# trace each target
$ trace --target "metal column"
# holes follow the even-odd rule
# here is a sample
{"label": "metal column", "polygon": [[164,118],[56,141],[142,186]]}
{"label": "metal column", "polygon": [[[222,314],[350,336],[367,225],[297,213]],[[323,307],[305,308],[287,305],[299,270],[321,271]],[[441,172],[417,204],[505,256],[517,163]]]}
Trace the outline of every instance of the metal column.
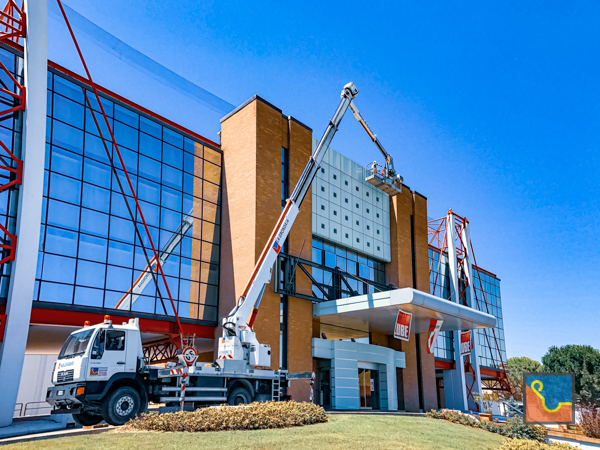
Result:
{"label": "metal column", "polygon": [[[464,224],[461,237],[463,244],[465,255],[463,261],[464,269],[468,283],[468,289],[466,294],[468,297],[468,301],[472,308],[476,309],[476,298],[474,289],[473,268],[473,250],[471,246],[470,231],[470,225],[468,220],[464,219]],[[480,371],[478,356],[479,347],[478,344],[478,334],[476,329],[472,329],[472,338],[473,348],[470,357],[475,374],[475,387],[476,391],[480,396],[483,395]],[[483,412],[483,402],[479,401],[479,410]]]}
{"label": "metal column", "polygon": [[16,257],[12,267],[7,306],[7,320],[4,338],[0,351],[0,378],[2,385],[0,392],[0,427],[11,425],[17,397],[24,359],[29,328],[37,262],[41,220],[44,172],[46,121],[47,73],[47,0],[27,0],[25,6],[27,25],[27,35],[24,46],[24,79],[26,90],[26,106],[23,119],[22,159],[24,163],[23,182],[19,191],[19,196],[16,233],[19,237],[16,250]]}
{"label": "metal column", "polygon": [[[454,357],[456,368],[452,376],[447,379],[452,382],[451,388],[453,392],[453,405],[446,404],[449,407],[463,411],[467,411],[468,407],[466,383],[465,370],[463,359],[460,353],[460,336],[461,330],[453,331],[454,339]],[[460,303],[460,297],[458,275],[457,255],[455,229],[455,219],[453,214],[450,210],[447,215],[446,226],[446,237],[448,252],[448,260],[450,275],[450,299],[456,303]],[[446,383],[446,376],[443,381]]]}

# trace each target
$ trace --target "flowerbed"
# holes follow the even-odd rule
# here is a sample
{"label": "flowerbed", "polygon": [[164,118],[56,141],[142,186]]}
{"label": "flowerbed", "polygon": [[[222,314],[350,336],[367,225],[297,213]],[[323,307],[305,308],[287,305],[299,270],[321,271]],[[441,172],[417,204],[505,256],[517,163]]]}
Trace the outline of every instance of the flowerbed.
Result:
{"label": "flowerbed", "polygon": [[539,442],[545,442],[547,435],[547,430],[541,426],[524,424],[521,418],[517,417],[507,420],[506,426],[500,426],[494,422],[487,422],[481,421],[473,415],[463,413],[455,410],[444,409],[439,411],[433,410],[426,413],[426,417],[445,420],[474,428],[478,428],[510,438],[533,440]]}
{"label": "flowerbed", "polygon": [[190,412],[180,412],[159,414],[154,412],[145,414],[128,422],[119,431],[125,432],[148,431],[175,432],[197,432],[235,430],[250,430],[292,427],[327,422],[327,417],[323,408],[314,404],[303,402],[287,401],[289,402],[255,402],[249,405],[231,406],[224,405],[217,407],[205,408]]}
{"label": "flowerbed", "polygon": [[507,439],[499,449],[500,450],[575,450],[580,448],[567,443],[546,443],[525,439]]}

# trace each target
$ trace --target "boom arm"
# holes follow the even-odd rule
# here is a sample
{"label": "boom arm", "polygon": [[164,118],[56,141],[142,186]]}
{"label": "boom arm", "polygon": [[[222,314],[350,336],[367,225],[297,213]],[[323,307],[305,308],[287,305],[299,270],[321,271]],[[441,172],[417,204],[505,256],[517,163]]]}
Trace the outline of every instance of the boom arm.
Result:
{"label": "boom arm", "polygon": [[236,336],[241,331],[249,331],[252,327],[265,287],[270,282],[273,268],[279,253],[299,212],[299,208],[309,189],[330,144],[344,115],[358,91],[354,83],[348,83],[344,88],[341,94],[341,101],[334,115],[302,174],[291,196],[287,201],[275,228],[267,243],[237,304],[227,317],[221,318],[221,324],[226,332],[231,336]]}

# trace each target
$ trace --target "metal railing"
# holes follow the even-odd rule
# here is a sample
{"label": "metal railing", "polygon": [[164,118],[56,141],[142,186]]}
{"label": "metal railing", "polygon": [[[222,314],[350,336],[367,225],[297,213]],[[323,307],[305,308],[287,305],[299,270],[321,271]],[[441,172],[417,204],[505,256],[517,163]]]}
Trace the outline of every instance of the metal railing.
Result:
{"label": "metal railing", "polygon": [[[337,267],[334,268],[286,254],[280,252],[275,273],[275,292],[282,294],[319,302],[334,300],[350,296],[363,295],[375,292],[382,292],[396,288],[392,285],[386,285],[361,277],[343,271]],[[312,293],[302,293],[297,290],[296,281],[297,273],[301,273],[312,282]],[[323,278],[327,278],[328,282],[318,282],[311,274],[311,268],[323,270]],[[320,296],[314,290],[316,289]]]}
{"label": "metal railing", "polygon": [[44,413],[40,414],[41,413],[33,414],[32,411],[48,410],[52,410],[53,407],[46,401],[36,401],[38,402],[17,403],[15,408],[14,417],[24,417],[28,416],[28,412],[30,413],[29,416],[41,415],[45,415]]}

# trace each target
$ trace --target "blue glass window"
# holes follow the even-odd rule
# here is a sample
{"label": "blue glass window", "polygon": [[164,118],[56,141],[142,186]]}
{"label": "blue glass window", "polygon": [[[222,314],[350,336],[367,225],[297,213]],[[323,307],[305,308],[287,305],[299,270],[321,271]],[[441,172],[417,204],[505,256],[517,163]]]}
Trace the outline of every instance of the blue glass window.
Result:
{"label": "blue glass window", "polygon": [[74,283],[76,258],[72,258],[49,254],[45,255],[42,273],[42,279],[46,281],[50,281],[68,283]]}
{"label": "blue glass window", "polygon": [[81,231],[83,232],[102,237],[108,237],[108,229],[109,215],[83,208],[81,212]]}
{"label": "blue glass window", "polygon": [[140,119],[140,130],[146,133],[159,139],[162,139],[162,126],[155,122],[142,116]]}
{"label": "blue glass window", "polygon": [[54,200],[49,200],[48,211],[47,224],[77,231],[79,227],[79,207],[58,201]]}
{"label": "blue glass window", "polygon": [[80,179],[82,171],[82,156],[78,154],[67,151],[57,147],[53,147],[51,154],[51,160],[52,170],[61,174],[71,176],[69,177]]}
{"label": "blue glass window", "polygon": [[183,136],[180,134],[168,128],[164,128],[163,139],[166,142],[174,146],[181,148],[183,148]]}
{"label": "blue glass window", "polygon": [[105,281],[105,265],[93,262],[83,260],[78,262],[77,271],[77,284],[83,286],[94,287],[103,289]]}
{"label": "blue glass window", "polygon": [[45,250],[47,252],[66,256],[75,257],[77,256],[77,248],[78,238],[77,233],[53,227],[46,227]]}
{"label": "blue glass window", "polygon": [[80,130],[71,126],[55,120],[52,120],[52,143],[66,149],[79,153],[83,153],[83,132]]}
{"label": "blue glass window", "polygon": [[56,76],[54,82],[54,91],[79,103],[83,104],[85,100],[84,98],[83,91],[81,87],[59,76]]}
{"label": "blue glass window", "polygon": [[110,191],[90,184],[84,183],[83,188],[83,196],[82,205],[88,208],[107,213],[109,212],[110,198]]}
{"label": "blue glass window", "polygon": [[56,199],[71,203],[78,204],[80,203],[81,186],[81,182],[68,177],[63,176],[56,173],[51,173],[50,182],[50,197]]}
{"label": "blue glass window", "polygon": [[80,234],[79,239],[79,258],[101,262],[106,262],[107,256],[107,240],[99,237],[91,236],[84,234]]}
{"label": "blue glass window", "polygon": [[54,108],[53,115],[54,118],[60,120],[78,128],[83,129],[84,121],[84,109],[83,105],[72,101],[60,95],[55,94],[53,101]]}
{"label": "blue glass window", "polygon": [[39,301],[48,302],[67,304],[72,304],[73,292],[73,284],[61,284],[49,282],[42,282],[40,286],[39,297]]}
{"label": "blue glass window", "polygon": [[161,141],[143,133],[140,133],[140,147],[139,149],[141,154],[145,155],[154,159],[160,161],[161,157]]}
{"label": "blue glass window", "polygon": [[79,305],[95,307],[101,308],[103,304],[104,291],[100,289],[94,289],[83,287],[77,286],[75,289],[75,297],[74,304]]}
{"label": "blue glass window", "polygon": [[114,122],[114,134],[116,141],[119,146],[124,146],[130,149],[137,151],[138,147],[138,131],[135,129],[123,124],[119,122]]}

